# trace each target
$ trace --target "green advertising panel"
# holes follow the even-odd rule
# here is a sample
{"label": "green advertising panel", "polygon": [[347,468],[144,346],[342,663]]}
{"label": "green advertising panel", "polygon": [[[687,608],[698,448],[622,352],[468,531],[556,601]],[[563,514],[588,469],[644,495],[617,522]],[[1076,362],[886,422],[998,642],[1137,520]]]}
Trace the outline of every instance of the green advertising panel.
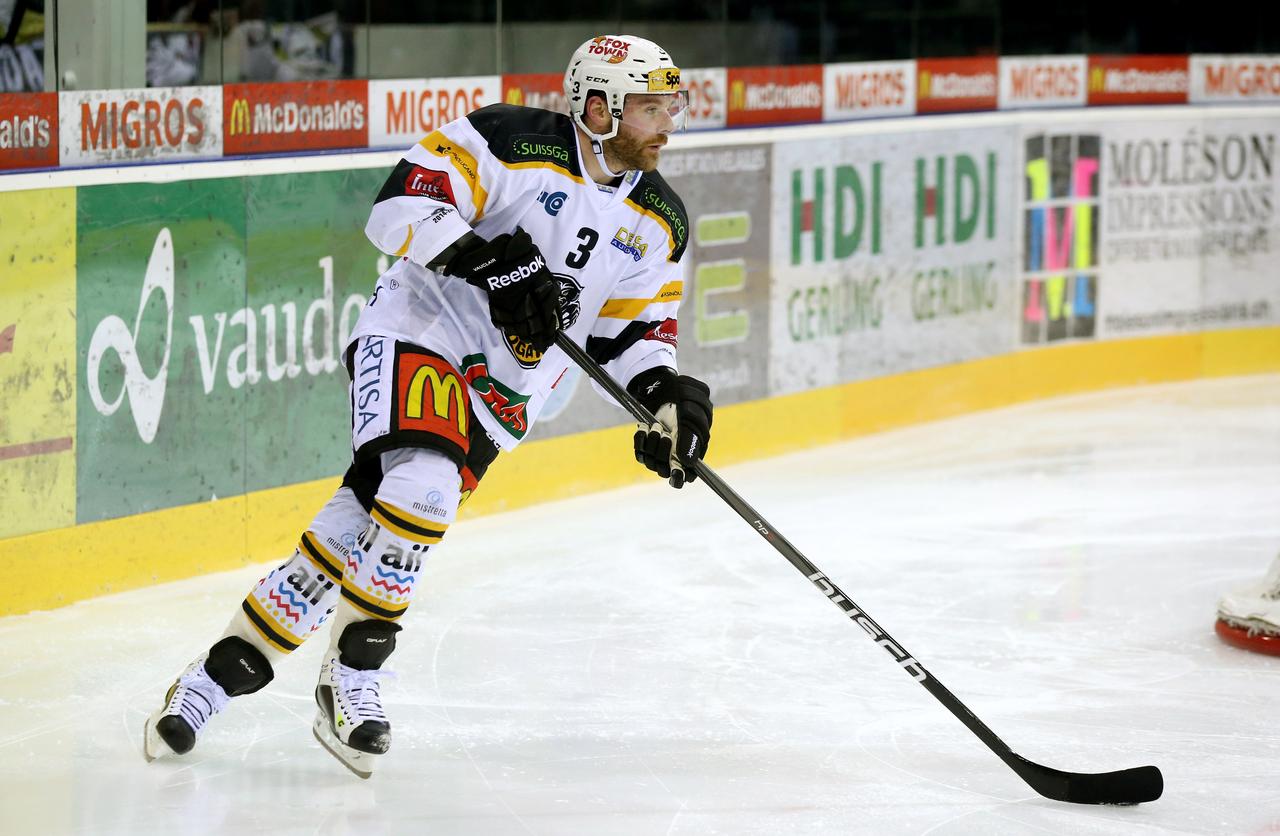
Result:
{"label": "green advertising panel", "polygon": [[[256,322],[257,345],[251,371],[245,415],[252,430],[247,436],[246,489],[251,491],[343,473],[350,461],[350,424],[347,381],[342,354],[355,323],[379,275],[379,259],[386,261],[363,233],[372,203],[387,174],[382,168],[254,178],[247,183],[247,310]],[[240,365],[230,364],[224,348],[222,370],[214,384],[214,394],[230,395]],[[236,328],[237,341],[244,331]]]}
{"label": "green advertising panel", "polygon": [[384,175],[378,170],[80,188],[78,192],[78,340],[81,358],[77,419],[77,520],[83,522],[118,517],[341,473],[349,453],[342,346],[376,273],[377,253],[362,235],[369,205]]}

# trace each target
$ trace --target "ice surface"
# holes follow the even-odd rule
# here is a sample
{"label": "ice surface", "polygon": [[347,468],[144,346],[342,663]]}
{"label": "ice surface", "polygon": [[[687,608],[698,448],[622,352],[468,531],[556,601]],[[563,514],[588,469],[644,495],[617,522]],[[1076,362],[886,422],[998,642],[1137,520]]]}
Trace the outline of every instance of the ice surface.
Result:
{"label": "ice surface", "polygon": [[84,602],[58,611],[0,619],[0,828],[4,834],[410,834],[1260,833],[1280,831],[1280,660],[1229,648],[1211,632],[1217,595],[1262,574],[1280,546],[1280,376],[1259,376],[1115,391],[979,414],[722,470],[720,474],[1020,754],[1055,768],[1095,772],[1153,763],[1166,773],[1165,798],[1136,808],[1082,807],[1042,800],[710,492],[699,485],[676,493],[661,482],[454,525],[405,621],[387,702],[395,740],[371,781],[359,781],[322,751],[309,732],[320,640],[296,653],[265,692],[235,700],[187,758],[145,764],[140,752],[142,724],[178,671],[217,636],[262,566]]}

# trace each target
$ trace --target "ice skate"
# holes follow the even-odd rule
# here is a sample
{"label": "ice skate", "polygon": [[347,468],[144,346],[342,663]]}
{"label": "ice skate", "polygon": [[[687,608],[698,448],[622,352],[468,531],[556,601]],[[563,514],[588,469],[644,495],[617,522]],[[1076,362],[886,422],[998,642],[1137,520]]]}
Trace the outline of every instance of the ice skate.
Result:
{"label": "ice skate", "polygon": [[1218,604],[1218,614],[1215,630],[1224,641],[1241,648],[1272,655],[1280,655],[1280,554],[1272,564],[1267,574],[1261,581],[1223,595]]}
{"label": "ice skate", "polygon": [[231,697],[253,692],[266,685],[273,677],[271,666],[261,652],[240,637],[230,636],[220,640],[188,666],[167,692],[164,705],[149,717],[144,728],[144,756],[148,762],[170,754],[182,755],[190,751],[212,716],[223,709]]}
{"label": "ice skate", "polygon": [[371,776],[376,757],[386,752],[391,744],[390,725],[381,704],[379,681],[392,675],[380,668],[395,647],[395,634],[401,628],[392,622],[369,620],[349,624],[343,631],[336,648],[330,647],[323,662],[315,694],[318,710],[313,726],[313,734],[325,748],[357,776],[367,779]]}

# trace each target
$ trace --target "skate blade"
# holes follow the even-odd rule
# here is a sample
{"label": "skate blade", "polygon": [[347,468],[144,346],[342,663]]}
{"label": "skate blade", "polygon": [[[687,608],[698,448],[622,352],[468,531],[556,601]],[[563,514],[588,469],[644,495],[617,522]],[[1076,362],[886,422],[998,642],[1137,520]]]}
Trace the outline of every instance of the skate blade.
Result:
{"label": "skate blade", "polygon": [[371,777],[376,756],[350,747],[340,741],[332,731],[328,720],[322,712],[318,712],[312,727],[313,734],[319,743],[333,756],[353,773],[364,780]]}
{"label": "skate blade", "polygon": [[155,729],[156,715],[150,715],[145,723],[143,733],[143,754],[147,764],[157,759],[173,753],[171,749]]}

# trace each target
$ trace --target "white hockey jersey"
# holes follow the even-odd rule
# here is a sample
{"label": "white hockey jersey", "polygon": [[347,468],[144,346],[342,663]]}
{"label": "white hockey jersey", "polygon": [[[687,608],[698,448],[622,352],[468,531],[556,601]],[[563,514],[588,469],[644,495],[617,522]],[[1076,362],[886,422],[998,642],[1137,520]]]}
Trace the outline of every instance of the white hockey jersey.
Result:
{"label": "white hockey jersey", "polygon": [[604,189],[585,175],[575,128],[567,115],[503,104],[482,108],[433,132],[407,152],[378,195],[366,228],[367,237],[383,252],[400,257],[381,277],[353,332],[353,340],[366,335],[388,336],[428,348],[452,362],[469,381],[474,411],[498,446],[511,450],[525,437],[555,384],[571,364],[566,355],[554,346],[541,355],[525,342],[508,337],[491,324],[486,293],[456,277],[438,274],[423,266],[470,229],[486,240],[521,226],[539,248],[560,285],[562,329],[624,385],[640,372],[659,365],[675,368],[676,317],[683,286],[681,260],[687,243],[688,219],[679,198],[658,174],[631,172],[616,190]]}

